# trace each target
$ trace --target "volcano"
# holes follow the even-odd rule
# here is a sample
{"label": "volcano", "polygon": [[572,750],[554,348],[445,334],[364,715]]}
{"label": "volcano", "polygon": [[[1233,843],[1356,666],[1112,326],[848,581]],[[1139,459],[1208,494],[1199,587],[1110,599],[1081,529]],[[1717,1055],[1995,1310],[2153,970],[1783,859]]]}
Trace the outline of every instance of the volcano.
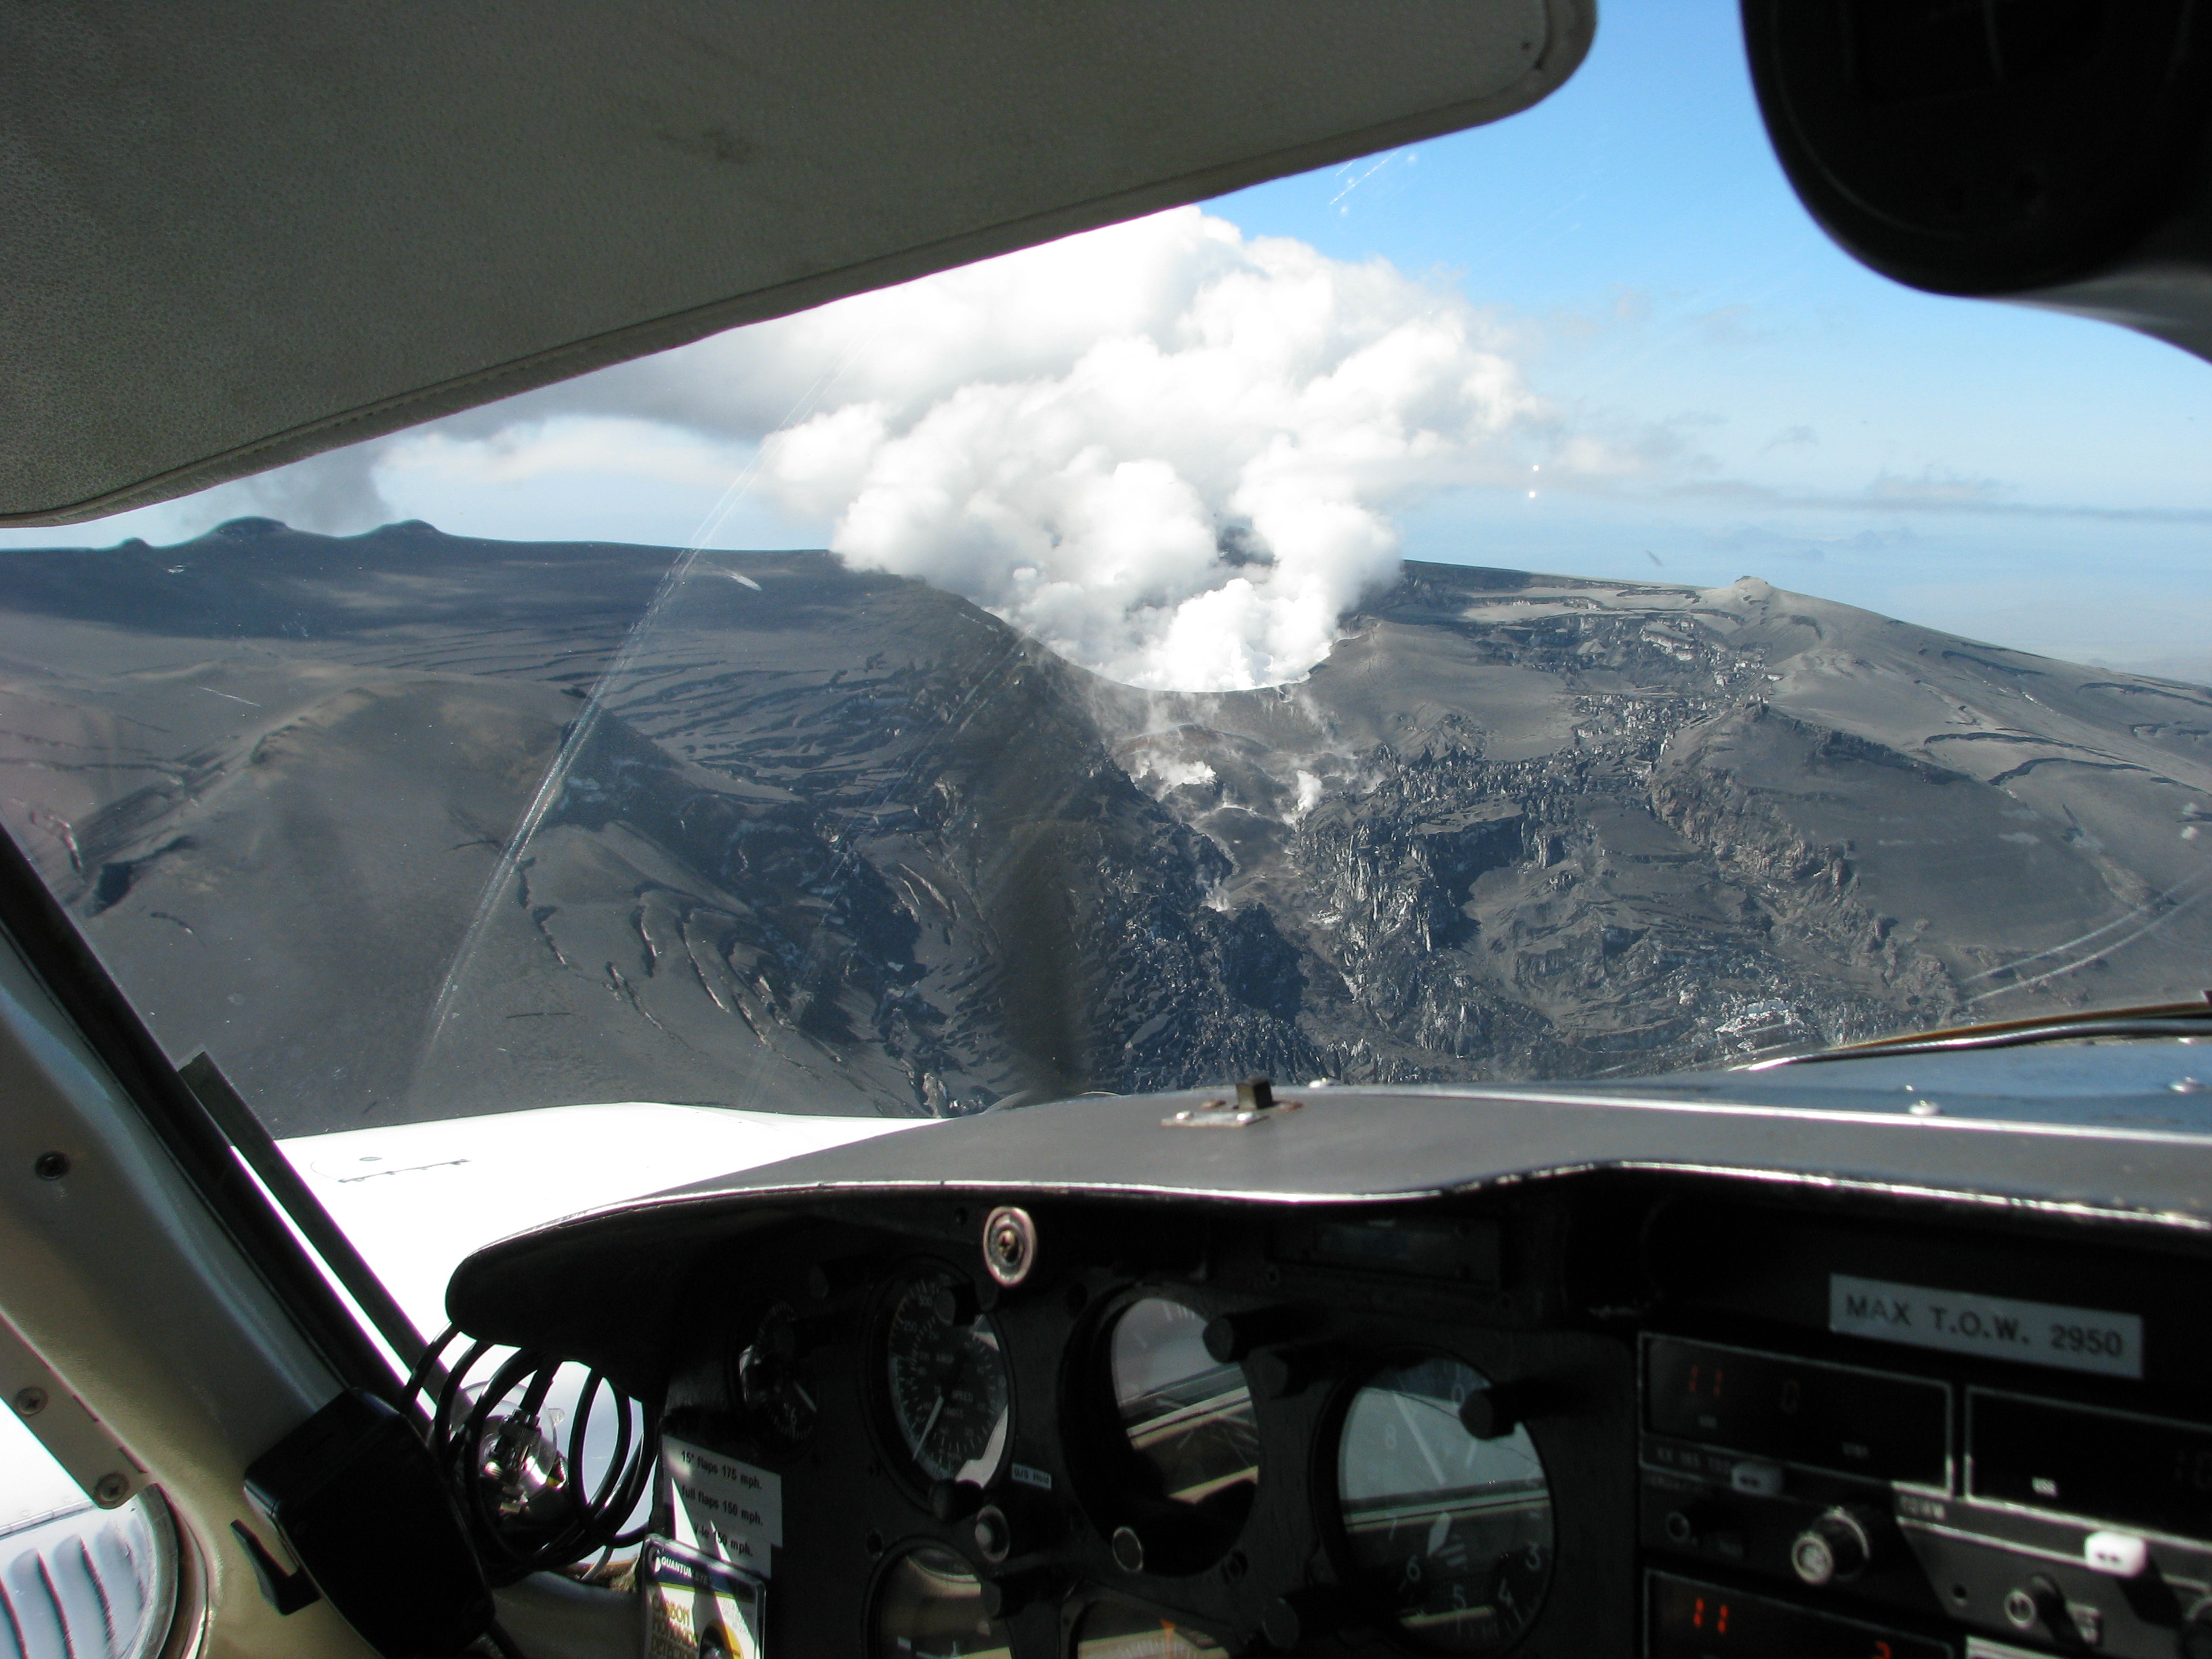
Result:
{"label": "volcano", "polygon": [[1249,1073],[1394,1084],[1645,1075],[1949,1022],[2172,997],[2212,954],[2205,887],[2212,807],[2212,690],[2027,656],[1746,580],[1714,590],[1423,563],[1351,617],[1333,654],[1297,684],[1215,695],[1144,692],[1096,678],[958,598],[814,552],[730,553],[460,539],[415,522],[339,539],[246,519],[184,544],[0,554],[0,814],[173,1054],[210,1050],[280,1135],[575,1102],[651,1099],[793,1110],[948,1115],[1050,1097],[1216,1083]]}

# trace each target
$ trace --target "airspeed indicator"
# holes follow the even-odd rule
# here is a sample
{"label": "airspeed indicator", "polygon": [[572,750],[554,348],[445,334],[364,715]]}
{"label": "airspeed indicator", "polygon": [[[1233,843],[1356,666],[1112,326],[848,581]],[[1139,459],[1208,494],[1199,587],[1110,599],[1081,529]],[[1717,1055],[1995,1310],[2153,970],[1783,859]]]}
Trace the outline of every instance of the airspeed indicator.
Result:
{"label": "airspeed indicator", "polygon": [[997,1328],[987,1315],[973,1311],[966,1282],[949,1268],[933,1267],[914,1276],[901,1289],[884,1322],[884,1374],[892,1417],[915,1468],[927,1478],[988,1484],[1003,1459],[1007,1442],[1010,1390],[1007,1368]]}

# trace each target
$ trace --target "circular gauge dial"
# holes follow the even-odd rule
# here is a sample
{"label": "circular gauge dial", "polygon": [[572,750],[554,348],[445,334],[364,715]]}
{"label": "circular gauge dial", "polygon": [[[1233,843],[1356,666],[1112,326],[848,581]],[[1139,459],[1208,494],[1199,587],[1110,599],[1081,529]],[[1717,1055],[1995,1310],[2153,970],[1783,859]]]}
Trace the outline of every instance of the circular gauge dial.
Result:
{"label": "circular gauge dial", "polygon": [[1477,1440],[1461,1424],[1458,1407],[1487,1380],[1464,1362],[1439,1356],[1378,1372],[1353,1396],[1341,1430],[1338,1461],[1339,1513],[1365,1598],[1389,1610],[1404,1633],[1427,1646],[1457,1653],[1490,1652],[1514,1641],[1536,1611],[1551,1575],[1553,1556],[1553,1514],[1546,1470],[1525,1426],[1496,1440]]}
{"label": "circular gauge dial", "polygon": [[1004,1626],[984,1613],[980,1581],[957,1554],[933,1546],[922,1546],[901,1557],[890,1569],[878,1589],[872,1625],[872,1653],[875,1659],[997,1659],[1010,1653],[1010,1639]]}
{"label": "circular gauge dial", "polygon": [[788,1304],[778,1303],[767,1310],[752,1342],[738,1355],[736,1367],[739,1396],[758,1430],[774,1444],[787,1449],[801,1445],[811,1431],[819,1408],[799,1370],[797,1317]]}
{"label": "circular gauge dial", "polygon": [[1110,1368],[1115,1405],[1130,1447],[1156,1480],[1158,1495],[1179,1504],[1204,1508],[1241,1521],[1258,1479],[1259,1448],[1252,1401],[1241,1365],[1216,1361],[1203,1346],[1204,1318],[1179,1302],[1146,1297],[1130,1304],[1115,1320],[1110,1339]]}
{"label": "circular gauge dial", "polygon": [[892,1418],[914,1463],[926,1478],[989,1483],[1006,1452],[1011,1385],[998,1330],[988,1316],[972,1311],[972,1291],[964,1280],[947,1268],[933,1268],[915,1275],[901,1286],[885,1323],[885,1376]]}

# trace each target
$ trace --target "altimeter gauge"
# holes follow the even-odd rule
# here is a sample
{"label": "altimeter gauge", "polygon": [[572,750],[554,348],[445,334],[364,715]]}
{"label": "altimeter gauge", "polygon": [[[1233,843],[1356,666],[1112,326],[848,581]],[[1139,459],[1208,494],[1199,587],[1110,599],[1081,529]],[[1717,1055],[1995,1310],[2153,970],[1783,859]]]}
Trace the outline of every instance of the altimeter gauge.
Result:
{"label": "altimeter gauge", "polygon": [[898,1288],[883,1327],[883,1361],[891,1419],[915,1466],[926,1479],[988,1484],[1006,1455],[1009,1426],[1010,1378],[998,1328],[988,1316],[975,1310],[972,1285],[950,1267],[929,1267],[912,1275]]}

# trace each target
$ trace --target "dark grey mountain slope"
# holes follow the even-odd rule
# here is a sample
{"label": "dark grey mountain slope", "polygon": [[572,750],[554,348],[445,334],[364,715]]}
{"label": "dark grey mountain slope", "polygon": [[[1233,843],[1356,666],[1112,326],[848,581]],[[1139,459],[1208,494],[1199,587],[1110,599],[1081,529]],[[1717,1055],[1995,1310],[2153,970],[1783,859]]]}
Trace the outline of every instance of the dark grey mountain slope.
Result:
{"label": "dark grey mountain slope", "polygon": [[1100,689],[1123,733],[1116,751],[1186,821],[1234,851],[1229,902],[1266,904],[1310,967],[1305,1029],[1329,1048],[1338,1074],[1400,1079],[1642,1072],[1954,1020],[2188,994],[2212,967],[2212,920],[2201,903],[2208,867],[2197,823],[2212,805],[2212,691],[2079,667],[1972,643],[1748,580],[1711,592],[1417,565],[1304,684],[1275,692],[1168,698]]}
{"label": "dark grey mountain slope", "polygon": [[954,1113],[1011,1097],[1275,1074],[1414,1079],[1644,1072],[1953,1018],[2168,994],[2207,958],[2199,811],[2212,811],[2212,692],[2022,657],[1747,582],[1708,592],[1417,565],[1302,685],[1224,696],[1147,696],[1083,674],[959,599],[810,554],[708,555],[672,583],[666,550],[467,542],[412,525],[334,540],[248,520],[184,546],[0,555],[0,808],[174,1052],[210,1046],[282,1133],[580,1100],[662,1098],[797,1109]]}

